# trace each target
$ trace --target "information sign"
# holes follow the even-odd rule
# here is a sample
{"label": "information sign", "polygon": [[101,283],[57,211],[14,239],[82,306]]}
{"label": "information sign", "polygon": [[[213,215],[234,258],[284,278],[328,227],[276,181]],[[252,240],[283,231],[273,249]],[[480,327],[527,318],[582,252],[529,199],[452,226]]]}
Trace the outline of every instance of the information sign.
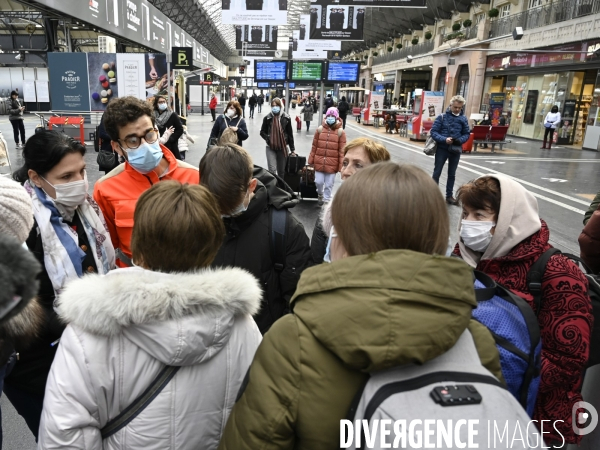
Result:
{"label": "information sign", "polygon": [[341,83],[354,83],[358,82],[360,69],[360,62],[329,62],[328,65],[327,76],[326,78],[328,82]]}
{"label": "information sign", "polygon": [[292,64],[291,75],[291,79],[295,81],[321,81],[323,74],[323,62],[318,62],[293,61]]}
{"label": "information sign", "polygon": [[267,61],[255,60],[255,69],[254,67],[255,79],[258,81],[285,81],[287,73],[287,61]]}

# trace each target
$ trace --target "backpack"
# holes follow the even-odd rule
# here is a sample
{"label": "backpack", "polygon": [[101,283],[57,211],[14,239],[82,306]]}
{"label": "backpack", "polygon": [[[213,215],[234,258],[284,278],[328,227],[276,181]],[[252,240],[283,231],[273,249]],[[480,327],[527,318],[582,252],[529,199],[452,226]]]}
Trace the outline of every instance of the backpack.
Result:
{"label": "backpack", "polygon": [[[456,448],[453,443],[459,441],[466,443],[467,439],[482,448],[487,448],[495,428],[487,426],[494,421],[502,427],[508,422],[510,437],[518,425],[520,431],[535,443],[537,429],[527,426],[530,420],[526,413],[506,388],[482,365],[470,332],[465,330],[453,347],[443,354],[422,364],[408,364],[372,373],[365,385],[355,396],[348,411],[347,420],[340,421],[340,447],[353,449],[372,448],[392,448],[390,444],[400,436],[400,442],[395,442],[393,448],[423,448],[410,443],[418,433],[432,443],[441,438],[447,445],[439,445],[435,448]],[[474,426],[477,433],[467,433],[467,421],[479,421]],[[432,437],[427,437],[427,431],[423,431],[428,421],[434,433]],[[380,432],[384,420],[388,421],[387,429],[392,433]],[[457,424],[459,420],[465,420],[465,425],[459,428]],[[448,433],[440,432],[440,426],[452,436],[448,440]],[[400,424],[399,435],[394,429]],[[369,433],[364,432],[367,423]],[[417,426],[413,433],[415,421]]]}
{"label": "backpack", "polygon": [[499,353],[502,373],[509,391],[532,418],[540,382],[541,362],[541,333],[535,313],[526,301],[495,282],[490,276],[475,270],[475,293],[478,306],[472,313],[473,319],[486,326],[493,336]]}
{"label": "backpack", "polygon": [[[342,126],[337,128],[337,133],[338,137],[341,137],[343,132]],[[323,132],[324,128],[322,125],[317,128],[317,131],[320,135]]]}
{"label": "backpack", "polygon": [[339,113],[345,113],[349,110],[349,106],[347,102],[346,102],[343,101],[338,104],[338,109]]}
{"label": "backpack", "polygon": [[554,254],[559,253],[577,264],[582,266],[589,285],[588,294],[591,300],[594,325],[591,331],[589,358],[586,367],[587,368],[600,364],[600,276],[594,274],[585,263],[578,256],[567,253],[563,253],[559,250],[555,248],[550,248],[532,265],[527,275],[528,288],[534,298],[533,300],[535,307],[536,314],[539,314],[542,306],[542,282],[546,269],[549,260]]}

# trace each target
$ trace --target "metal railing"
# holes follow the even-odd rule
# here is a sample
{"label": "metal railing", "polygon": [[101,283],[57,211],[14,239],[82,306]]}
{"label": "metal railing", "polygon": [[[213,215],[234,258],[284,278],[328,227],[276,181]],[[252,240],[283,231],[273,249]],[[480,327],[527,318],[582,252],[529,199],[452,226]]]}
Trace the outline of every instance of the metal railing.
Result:
{"label": "metal railing", "polygon": [[440,44],[446,42],[455,38],[458,38],[464,41],[472,39],[477,38],[478,32],[478,23],[469,27],[460,29],[459,31],[447,33],[440,35]]}
{"label": "metal railing", "polygon": [[541,27],[593,14],[600,13],[600,1],[596,0],[559,0],[546,5],[530,9],[521,13],[493,20],[491,26],[489,38],[511,34],[515,27],[521,27],[525,30]]}
{"label": "metal railing", "polygon": [[404,59],[408,56],[415,56],[420,55],[431,52],[434,48],[434,44],[433,39],[415,45],[412,45],[405,48],[399,49],[395,49],[391,52],[387,52],[387,49],[385,49],[385,54],[377,56],[373,58],[373,65],[381,64],[385,63]]}

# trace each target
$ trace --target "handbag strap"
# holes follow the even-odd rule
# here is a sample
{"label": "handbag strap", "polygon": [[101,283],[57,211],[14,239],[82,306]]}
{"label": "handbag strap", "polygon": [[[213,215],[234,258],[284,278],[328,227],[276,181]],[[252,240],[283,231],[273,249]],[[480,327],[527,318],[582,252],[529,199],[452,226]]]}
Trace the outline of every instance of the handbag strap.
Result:
{"label": "handbag strap", "polygon": [[142,412],[158,395],[171,380],[182,366],[166,366],[156,377],[147,389],[116,417],[109,421],[100,431],[103,440],[114,434],[126,426]]}

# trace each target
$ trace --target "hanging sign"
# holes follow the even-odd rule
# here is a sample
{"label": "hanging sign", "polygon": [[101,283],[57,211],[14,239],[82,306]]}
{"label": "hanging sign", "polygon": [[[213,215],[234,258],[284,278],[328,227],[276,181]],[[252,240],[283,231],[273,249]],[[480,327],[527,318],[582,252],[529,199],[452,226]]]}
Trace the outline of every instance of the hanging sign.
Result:
{"label": "hanging sign", "polygon": [[363,34],[364,22],[366,8],[359,7],[332,5],[316,5],[312,4],[310,10],[310,26],[309,35],[310,39],[318,39],[356,41],[360,41],[364,40]]}
{"label": "hanging sign", "polygon": [[287,24],[287,0],[222,0],[222,11],[221,15],[223,24],[246,25],[283,25]]}

